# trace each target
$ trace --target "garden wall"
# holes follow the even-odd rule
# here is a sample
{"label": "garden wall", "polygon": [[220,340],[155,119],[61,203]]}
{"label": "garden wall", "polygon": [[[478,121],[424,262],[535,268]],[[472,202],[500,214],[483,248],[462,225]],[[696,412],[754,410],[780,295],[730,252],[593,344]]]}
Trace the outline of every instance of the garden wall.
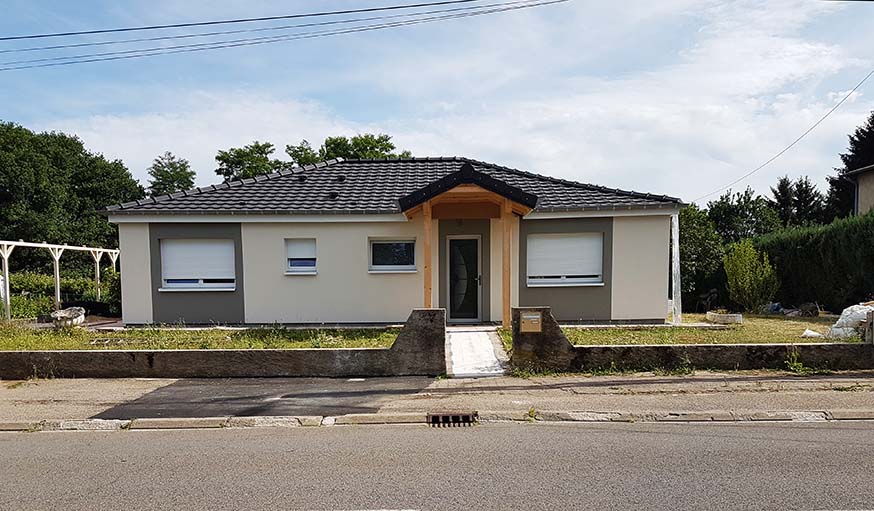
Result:
{"label": "garden wall", "polygon": [[[810,368],[835,370],[874,369],[874,345],[867,343],[735,344],[633,345],[575,346],[571,344],[553,317],[549,307],[513,308],[512,318],[513,344],[511,363],[516,368],[565,372],[584,372],[604,370],[623,370],[640,371],[656,369],[668,370],[686,368],[727,370],[750,369],[786,369],[788,359],[797,355],[797,361]],[[521,313],[541,313],[541,332],[520,332],[520,317]]]}
{"label": "garden wall", "polygon": [[0,379],[23,379],[31,377],[82,378],[111,378],[134,377],[178,378],[283,377],[328,377],[430,375],[445,374],[445,309],[414,309],[392,346],[387,348],[316,349],[242,350],[101,350],[0,352]]}

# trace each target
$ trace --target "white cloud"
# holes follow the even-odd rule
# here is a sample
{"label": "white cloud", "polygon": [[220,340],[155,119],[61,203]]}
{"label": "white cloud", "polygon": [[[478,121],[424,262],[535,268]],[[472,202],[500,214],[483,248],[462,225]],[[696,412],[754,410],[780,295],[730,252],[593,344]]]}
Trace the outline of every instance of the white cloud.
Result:
{"label": "white cloud", "polygon": [[[644,2],[635,9],[609,8],[603,3],[571,3],[563,10],[536,12],[461,25],[442,34],[456,34],[442,43],[404,44],[406,37],[399,32],[392,45],[361,38],[370,60],[335,70],[332,83],[393,98],[405,107],[390,110],[399,114],[370,116],[373,122],[353,121],[337,113],[329,102],[280,99],[268,92],[212,91],[180,91],[172,102],[165,98],[147,114],[86,117],[61,120],[40,127],[79,133],[89,147],[125,161],[141,181],[152,158],[168,149],[191,160],[201,185],[215,181],[213,157],[218,149],[245,144],[256,139],[276,143],[281,154],[284,144],[306,138],[316,143],[328,135],[380,130],[394,135],[399,146],[419,155],[464,155],[561,177],[610,186],[677,195],[689,201],[735,179],[779,151],[828,110],[843,93],[834,90],[854,83],[871,62],[855,55],[862,47],[851,48],[805,30],[842,7],[834,4],[793,1],[763,2]],[[846,135],[866,118],[874,103],[857,93],[802,143],[747,182],[763,193],[779,174],[809,174],[818,184],[837,162],[837,153],[845,149]],[[621,74],[602,71],[611,53],[651,55],[657,39],[666,49],[652,61],[625,62]],[[664,43],[665,33],[681,32],[680,42]],[[850,81],[828,88],[827,81]]]}

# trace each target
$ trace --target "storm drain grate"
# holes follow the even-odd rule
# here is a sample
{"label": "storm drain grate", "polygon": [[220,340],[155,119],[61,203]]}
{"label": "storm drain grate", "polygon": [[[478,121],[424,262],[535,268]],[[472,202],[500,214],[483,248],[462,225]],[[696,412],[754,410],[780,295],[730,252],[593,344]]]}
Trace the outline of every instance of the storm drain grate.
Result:
{"label": "storm drain grate", "polygon": [[433,427],[455,427],[470,426],[474,424],[478,421],[478,416],[477,412],[441,412],[439,413],[428,413],[427,418],[428,424]]}

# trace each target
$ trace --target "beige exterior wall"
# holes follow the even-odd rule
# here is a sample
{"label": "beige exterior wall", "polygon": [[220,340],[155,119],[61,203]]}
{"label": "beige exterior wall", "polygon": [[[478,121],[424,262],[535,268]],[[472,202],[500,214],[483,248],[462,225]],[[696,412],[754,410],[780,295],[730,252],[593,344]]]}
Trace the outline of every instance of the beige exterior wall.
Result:
{"label": "beige exterior wall", "polygon": [[153,322],[150,262],[149,224],[144,223],[125,223],[119,225],[119,239],[121,274],[122,312],[122,319],[125,324],[144,324]]}
{"label": "beige exterior wall", "polygon": [[[245,318],[247,323],[385,322],[404,322],[412,309],[423,306],[423,224],[421,218],[406,222],[342,223],[242,223]],[[369,273],[369,238],[415,238],[417,271],[413,273]],[[314,276],[286,275],[286,238],[316,238],[318,274]],[[436,228],[433,228],[432,247],[436,247]],[[436,297],[437,283],[435,278],[434,291]]]}
{"label": "beige exterior wall", "polygon": [[667,315],[668,284],[670,257],[670,216],[657,216],[615,217],[613,221],[612,282],[611,311],[613,320],[665,319]]}
{"label": "beige exterior wall", "polygon": [[[501,219],[490,219],[490,242],[489,257],[490,263],[489,316],[491,322],[501,322],[503,318],[503,300],[502,296],[503,288],[502,272],[503,262],[503,227]],[[511,307],[517,307],[519,302],[518,284],[519,280],[519,218],[514,215],[511,227]]]}
{"label": "beige exterior wall", "polygon": [[857,177],[858,197],[858,214],[862,215],[873,209],[874,209],[874,171],[861,174]]}

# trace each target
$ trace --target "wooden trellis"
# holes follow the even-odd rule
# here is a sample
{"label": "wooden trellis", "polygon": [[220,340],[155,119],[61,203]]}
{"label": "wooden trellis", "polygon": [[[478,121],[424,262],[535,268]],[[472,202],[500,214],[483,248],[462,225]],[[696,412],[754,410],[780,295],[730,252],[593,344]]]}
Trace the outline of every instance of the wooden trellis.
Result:
{"label": "wooden trellis", "polygon": [[0,257],[3,263],[4,307],[6,321],[11,320],[11,302],[9,272],[9,259],[15,247],[43,248],[49,250],[53,259],[55,292],[54,297],[54,304],[57,311],[60,307],[60,274],[59,269],[60,259],[63,253],[68,250],[89,252],[94,261],[95,269],[95,282],[97,298],[99,299],[101,294],[100,287],[100,262],[104,254],[108,254],[114,269],[119,255],[119,250],[93,247],[49,244],[19,241],[10,241],[0,240]]}

